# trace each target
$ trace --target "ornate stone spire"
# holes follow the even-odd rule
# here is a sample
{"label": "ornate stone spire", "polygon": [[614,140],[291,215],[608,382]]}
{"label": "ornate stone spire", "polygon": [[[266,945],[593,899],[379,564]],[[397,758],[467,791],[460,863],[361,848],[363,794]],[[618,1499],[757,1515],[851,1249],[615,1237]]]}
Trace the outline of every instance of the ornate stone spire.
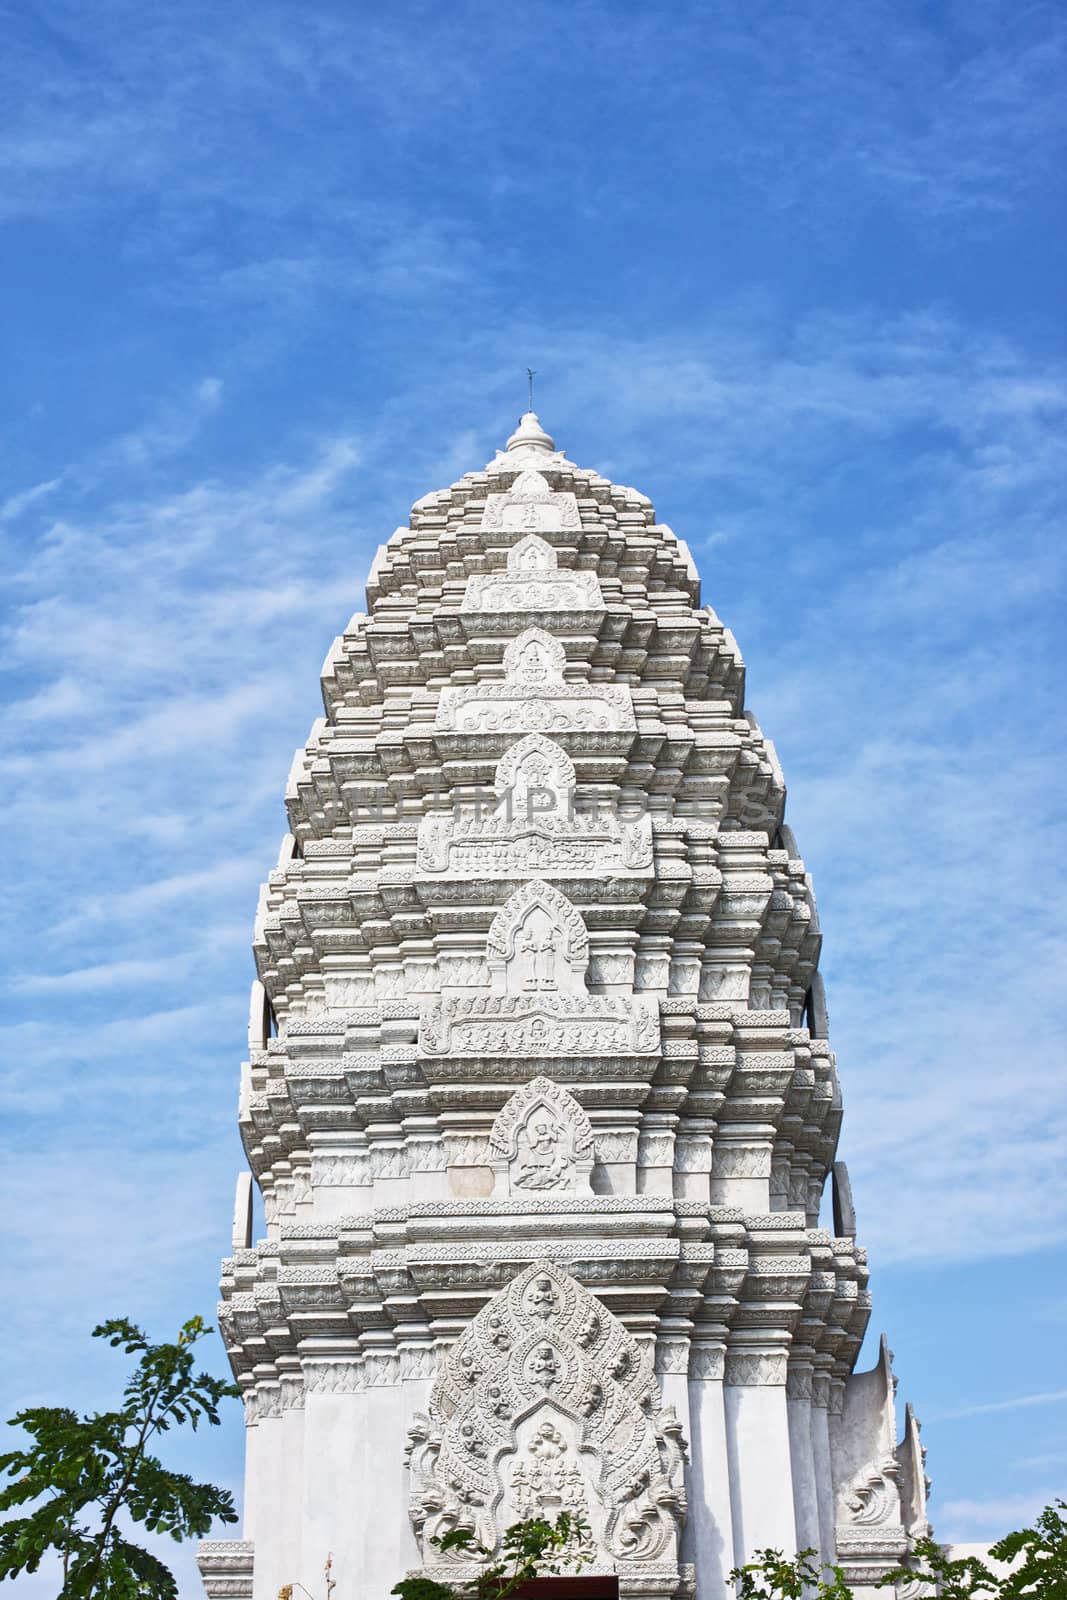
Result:
{"label": "ornate stone spire", "polygon": [[507,439],[506,450],[532,449],[551,454],[555,449],[555,442],[542,427],[535,412],[529,411],[520,418],[518,429]]}
{"label": "ornate stone spire", "polygon": [[[209,1600],[271,1600],[285,1585],[308,1584],[329,1549],[348,1593],[379,1597],[408,1569],[453,1585],[474,1572],[433,1542],[448,1527],[470,1528],[490,1548],[519,1517],[584,1513],[601,1571],[616,1575],[620,1600],[731,1600],[730,1568],[763,1548],[815,1548],[864,1598],[928,1527],[921,1442],[911,1413],[899,1447],[888,1350],[871,1373],[853,1372],[869,1317],[868,1271],[837,1146],[842,1104],[818,966],[821,936],[812,887],[785,816],[786,790],[775,752],[744,703],[744,667],[733,636],[701,598],[691,555],[645,497],[558,452],[531,407],[488,466],[422,498],[377,554],[360,611],[328,653],[322,681],[325,712],[292,766],[286,799],[290,831],[261,894],[239,1119],[268,1234],[252,1243],[248,1174],[241,1178],[219,1317],[249,1425],[245,1540],[208,1542],[200,1554]],[[819,1227],[826,1182],[834,1188],[834,1234]]]}

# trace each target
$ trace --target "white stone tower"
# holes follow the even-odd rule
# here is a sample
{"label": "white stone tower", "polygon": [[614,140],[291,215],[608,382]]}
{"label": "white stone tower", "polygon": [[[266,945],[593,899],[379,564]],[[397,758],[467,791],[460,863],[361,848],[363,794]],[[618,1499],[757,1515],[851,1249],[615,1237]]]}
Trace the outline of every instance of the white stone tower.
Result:
{"label": "white stone tower", "polygon": [[[643,495],[569,463],[530,412],[488,467],[421,499],[373,563],[367,605],[330,649],[321,678],[326,712],[293,765],[286,799],[291,830],[262,894],[240,1124],[251,1171],[239,1180],[233,1254],[223,1267],[221,1325],[246,1404],[246,1540],[207,1543],[200,1559],[208,1595],[269,1600],[295,1579],[314,1591],[328,1551],[341,1600],[383,1600],[405,1570],[443,1571],[430,1537],[461,1524],[490,1544],[518,1518],[581,1509],[620,1595],[726,1600],[726,1572],[760,1546],[814,1547],[862,1592],[927,1530],[922,1448],[910,1409],[898,1444],[889,1350],[869,1373],[852,1372],[869,1315],[867,1272],[837,1147],[841,1100],[817,964],[821,938],[812,887],[784,818],[785,788],[774,750],[744,705],[744,665],[731,634],[701,601],[693,559]],[[263,1191],[267,1239],[251,1243],[251,1178]],[[833,1183],[833,1232],[818,1227],[826,1179]]]}

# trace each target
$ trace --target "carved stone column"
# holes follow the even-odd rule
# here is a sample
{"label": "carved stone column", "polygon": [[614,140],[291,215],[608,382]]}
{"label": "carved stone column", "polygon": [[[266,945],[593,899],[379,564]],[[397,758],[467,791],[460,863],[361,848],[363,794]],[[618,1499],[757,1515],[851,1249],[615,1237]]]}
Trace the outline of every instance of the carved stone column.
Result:
{"label": "carved stone column", "polygon": [[712,1203],[739,1206],[750,1212],[765,1213],[770,1210],[771,1145],[774,1128],[754,1125],[732,1125],[720,1129],[714,1144],[710,1188]]}
{"label": "carved stone column", "polygon": [[818,1480],[812,1433],[813,1368],[811,1358],[813,1351],[795,1348],[790,1354],[786,1388],[797,1546],[822,1551],[822,1539],[819,1514]]}
{"label": "carved stone column", "polygon": [[638,1193],[672,1195],[674,1183],[675,1128],[678,1118],[670,1113],[651,1112],[644,1116],[639,1136],[637,1182]]}
{"label": "carved stone column", "polygon": [[836,1558],[834,1524],[833,1481],[829,1425],[829,1412],[832,1357],[819,1357],[813,1375],[810,1415],[813,1457],[818,1495],[819,1547],[828,1561]]}
{"label": "carved stone column", "polygon": [[732,1345],[726,1352],[724,1376],[724,1400],[732,1511],[735,1565],[744,1564],[756,1549],[772,1546],[791,1554],[796,1550],[796,1527],[791,1494],[785,1494],[781,1469],[772,1479],[765,1470],[767,1461],[789,1461],[789,1429],[786,1396],[787,1356],[784,1346],[769,1344]]}
{"label": "carved stone column", "polygon": [[280,1584],[301,1581],[313,1594],[321,1590],[322,1569],[328,1553],[333,1555],[333,1576],[351,1592],[360,1593],[364,1587],[364,1531],[360,1520],[337,1518],[334,1486],[340,1473],[365,1504],[374,1481],[373,1466],[367,1460],[369,1448],[363,1366],[352,1354],[331,1356],[324,1351],[322,1358],[305,1365],[305,1433],[301,1517],[300,1571],[263,1571],[264,1585],[260,1583],[261,1550],[257,1540],[256,1600],[275,1600]]}
{"label": "carved stone column", "polygon": [[689,1368],[689,1405],[692,1457],[690,1469],[689,1519],[683,1543],[683,1556],[694,1563],[696,1575],[696,1600],[724,1600],[728,1594],[727,1575],[734,1564],[734,1543],[729,1474],[718,1465],[727,1461],[727,1434],[724,1401],[725,1328],[719,1338],[695,1338]]}

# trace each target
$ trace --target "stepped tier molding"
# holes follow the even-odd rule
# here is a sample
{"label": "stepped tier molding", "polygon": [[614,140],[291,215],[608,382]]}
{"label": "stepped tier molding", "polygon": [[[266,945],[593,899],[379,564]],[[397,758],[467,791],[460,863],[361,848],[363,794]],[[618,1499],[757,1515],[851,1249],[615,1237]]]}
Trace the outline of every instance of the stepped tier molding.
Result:
{"label": "stepped tier molding", "polygon": [[[593,1531],[592,1571],[615,1574],[621,1595],[728,1600],[727,1572],[762,1547],[815,1547],[864,1596],[927,1529],[924,1453],[910,1407],[898,1443],[890,1352],[855,1372],[871,1306],[846,1169],[836,1155],[843,1108],[818,965],[821,938],[814,893],[788,824],[779,761],[744,702],[744,667],[732,636],[701,598],[693,558],[641,494],[570,463],[530,413],[488,467],[422,499],[373,561],[366,606],[326,655],[323,716],[293,763],[286,799],[290,830],[261,894],[254,935],[256,967],[238,1112],[249,1168],[238,1180],[231,1257],[224,1263],[220,1323],[244,1399],[247,1436],[245,1539],[205,1543],[200,1562],[208,1595],[271,1600],[287,1582],[313,1589],[329,1552],[344,1592],[384,1599],[405,1570],[451,1580],[467,1573],[433,1543],[448,1528],[469,1527],[490,1547],[516,1519],[580,1511]],[[265,1236],[253,1242],[254,1190],[261,1192]]]}

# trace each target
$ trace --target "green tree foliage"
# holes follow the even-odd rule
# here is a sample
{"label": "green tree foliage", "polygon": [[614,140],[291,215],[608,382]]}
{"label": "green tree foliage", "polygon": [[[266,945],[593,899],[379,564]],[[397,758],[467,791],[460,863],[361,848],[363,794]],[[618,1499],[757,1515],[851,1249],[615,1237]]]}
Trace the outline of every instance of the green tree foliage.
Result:
{"label": "green tree foliage", "polygon": [[95,1328],[92,1334],[139,1358],[117,1410],[84,1416],[64,1407],[28,1408],[11,1419],[11,1425],[23,1428],[33,1442],[0,1456],[0,1471],[13,1479],[0,1489],[0,1513],[32,1503],[31,1511],[0,1524],[0,1579],[35,1572],[49,1551],[59,1554],[63,1570],[62,1600],[178,1600],[175,1578],[161,1560],[126,1538],[121,1526],[129,1521],[177,1540],[207,1534],[214,1518],[230,1524],[238,1520],[230,1492],[168,1470],[147,1448],[154,1437],[177,1425],[219,1424],[219,1402],[239,1393],[235,1386],[194,1369],[194,1346],[212,1330],[196,1317],[185,1323],[174,1343],[150,1344],[141,1330],[125,1319],[114,1319]]}
{"label": "green tree foliage", "polygon": [[[974,1556],[950,1559],[944,1548],[929,1538],[917,1540],[908,1566],[889,1572],[877,1586],[891,1589],[900,1584],[924,1586],[931,1600],[1012,1600],[1067,1600],[1067,1503],[1059,1499],[1040,1513],[1033,1527],[1008,1534],[989,1549],[990,1560],[1008,1570],[995,1574],[985,1562]],[[852,1590],[847,1586],[841,1567],[816,1568],[816,1551],[807,1549],[791,1559],[776,1549],[758,1550],[752,1562],[730,1573],[739,1600],[852,1600]]]}
{"label": "green tree foliage", "polygon": [[854,1600],[853,1593],[845,1582],[842,1568],[833,1567],[820,1570],[816,1565],[817,1551],[807,1548],[794,1557],[787,1557],[779,1550],[767,1548],[755,1552],[754,1560],[742,1567],[733,1569],[728,1578],[736,1586],[737,1600]]}
{"label": "green tree foliage", "polygon": [[950,1560],[943,1548],[930,1538],[917,1541],[910,1567],[888,1575],[881,1582],[884,1587],[906,1579],[927,1583],[940,1600],[1067,1600],[1067,1502],[1058,1499],[1039,1514],[1033,1527],[1013,1532],[990,1547],[989,1556],[994,1562],[1011,1567],[1006,1573],[996,1574],[977,1556]]}
{"label": "green tree foliage", "polygon": [[[879,1587],[922,1584],[936,1600],[1067,1600],[1067,1503],[1059,1499],[1040,1514],[1033,1527],[1011,1533],[990,1548],[990,1560],[1009,1570],[996,1574],[978,1557],[951,1559],[933,1539],[918,1539],[909,1564],[881,1578]],[[430,1542],[443,1553],[459,1552],[484,1565],[473,1577],[453,1585],[418,1576],[400,1581],[391,1592],[405,1600],[506,1600],[531,1578],[576,1570],[589,1559],[589,1530],[583,1522],[564,1513],[553,1523],[535,1519],[508,1528],[498,1557],[477,1542],[470,1530],[460,1528]],[[854,1600],[839,1566],[818,1568],[816,1550],[808,1549],[791,1558],[769,1547],[756,1552],[752,1561],[728,1575],[738,1600]]]}
{"label": "green tree foliage", "polygon": [[429,1541],[443,1554],[457,1554],[485,1564],[474,1577],[451,1585],[423,1577],[404,1578],[390,1591],[404,1600],[508,1600],[522,1585],[534,1578],[576,1571],[589,1560],[589,1529],[580,1517],[562,1511],[554,1522],[536,1518],[513,1524],[503,1535],[499,1556],[478,1542],[470,1529],[457,1528]]}

